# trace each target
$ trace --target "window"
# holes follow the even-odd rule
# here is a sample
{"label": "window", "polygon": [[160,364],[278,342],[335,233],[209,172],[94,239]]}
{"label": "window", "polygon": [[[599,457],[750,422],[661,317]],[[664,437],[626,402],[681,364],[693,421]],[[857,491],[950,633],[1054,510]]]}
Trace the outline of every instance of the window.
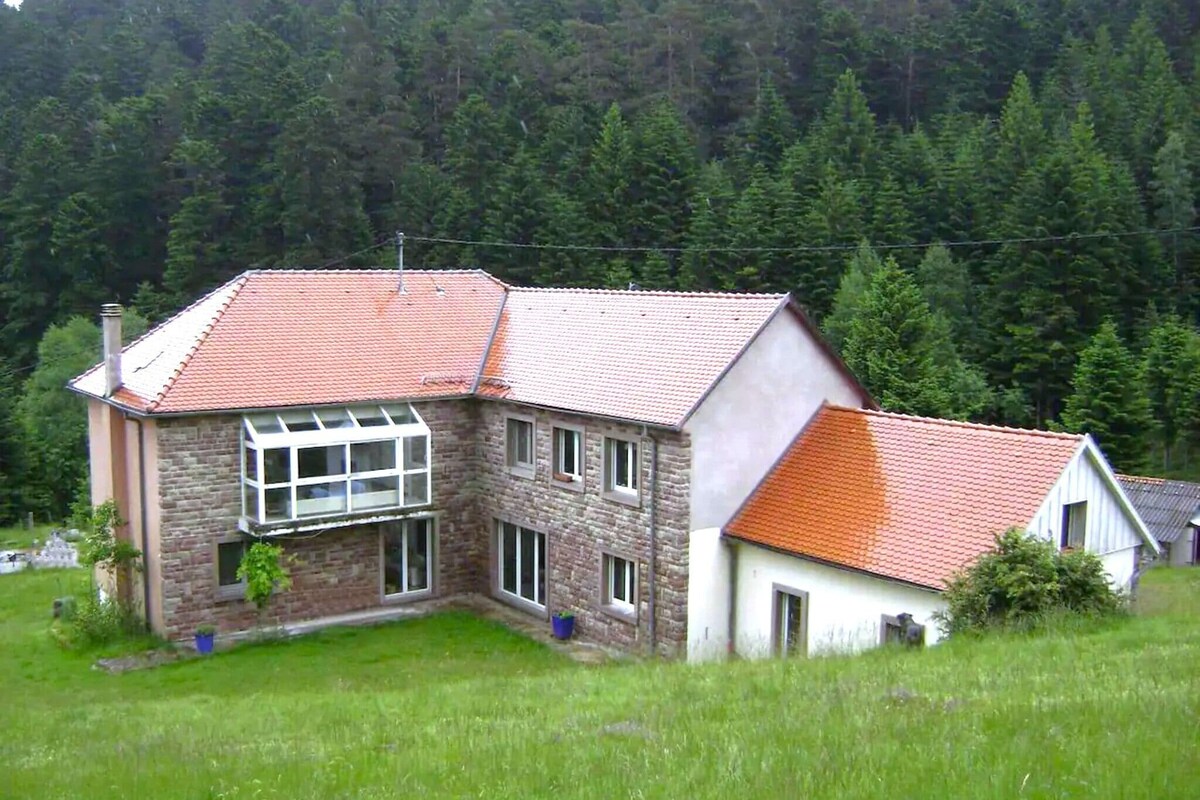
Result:
{"label": "window", "polygon": [[532,420],[509,417],[506,421],[506,463],[511,471],[532,475],[534,471],[534,425]]}
{"label": "window", "polygon": [[808,593],[776,586],[774,596],[773,649],[776,655],[781,657],[804,656],[807,650],[807,623]]}
{"label": "window", "polygon": [[906,613],[902,613],[895,616],[887,615],[882,615],[881,626],[881,643],[885,645],[903,645],[917,647],[923,646],[925,641],[925,626],[915,623],[911,615]]}
{"label": "window", "polygon": [[636,608],[637,597],[636,588],[636,562],[608,554],[604,554],[602,558],[603,581],[602,604],[619,613],[626,615],[634,615]]}
{"label": "window", "polygon": [[273,523],[308,518],[424,505],[430,503],[430,430],[408,404],[296,410],[249,415],[244,418],[242,447],[243,517],[253,523]]}
{"label": "window", "polygon": [[237,577],[237,572],[245,552],[247,542],[243,539],[218,542],[217,547],[217,586],[218,596],[224,598],[239,598],[243,596],[245,583]]}
{"label": "window", "polygon": [[636,497],[638,490],[638,475],[640,466],[638,458],[638,446],[636,441],[613,438],[605,438],[605,491],[611,493],[628,497]]}
{"label": "window", "polygon": [[581,483],[583,476],[583,466],[582,431],[575,429],[554,427],[553,432],[553,445],[554,449],[553,470],[553,478],[557,481],[568,483]]}
{"label": "window", "polygon": [[433,523],[429,518],[423,518],[383,524],[382,529],[383,563],[383,594],[388,598],[429,591],[432,585],[432,531]]}
{"label": "window", "polygon": [[499,522],[498,527],[497,566],[498,588],[502,594],[530,603],[541,609],[545,609],[546,538],[544,534],[507,522]]}
{"label": "window", "polygon": [[1086,502],[1078,502],[1064,505],[1061,531],[1060,536],[1060,547],[1065,548],[1081,548],[1085,547],[1086,525]]}

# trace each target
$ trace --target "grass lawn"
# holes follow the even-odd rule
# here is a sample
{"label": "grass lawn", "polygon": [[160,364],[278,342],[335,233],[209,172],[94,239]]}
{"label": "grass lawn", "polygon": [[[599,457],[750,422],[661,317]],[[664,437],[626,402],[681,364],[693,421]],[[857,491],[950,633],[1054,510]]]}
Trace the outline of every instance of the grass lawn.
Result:
{"label": "grass lawn", "polygon": [[372,628],[331,631],[290,642],[244,647],[208,658],[115,677],[88,669],[95,655],[65,652],[45,633],[50,599],[83,579],[79,571],[18,574],[0,579],[0,797],[146,797],[299,798],[428,796],[506,798],[552,797],[933,798],[1178,798],[1200,796],[1200,762],[1193,753],[1200,727],[1200,574],[1199,570],[1154,570],[1144,581],[1140,616],[1070,634],[953,642],[921,652],[874,652],[858,658],[698,666],[653,664],[583,667],[488,622],[455,613]]}
{"label": "grass lawn", "polygon": [[50,533],[54,528],[63,526],[53,525],[37,525],[32,529],[28,529],[23,526],[11,527],[0,527],[0,550],[21,549],[29,549],[35,541],[43,544],[49,537]]}

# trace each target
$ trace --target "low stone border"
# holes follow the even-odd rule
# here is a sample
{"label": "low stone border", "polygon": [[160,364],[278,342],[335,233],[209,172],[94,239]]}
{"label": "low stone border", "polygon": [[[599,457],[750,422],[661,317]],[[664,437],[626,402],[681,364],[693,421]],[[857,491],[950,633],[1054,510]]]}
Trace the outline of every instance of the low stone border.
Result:
{"label": "low stone border", "polygon": [[[301,636],[331,627],[378,625],[406,619],[421,617],[448,610],[463,611],[500,624],[518,633],[543,644],[579,663],[594,664],[634,660],[631,655],[579,637],[564,641],[552,637],[549,620],[530,616],[488,597],[474,594],[454,596],[382,609],[371,609],[366,611],[289,624],[264,630],[251,629],[217,636],[217,649],[223,650],[244,642],[253,642],[258,635],[268,639]],[[96,661],[92,668],[114,674],[155,667],[201,657],[190,640],[181,640],[170,647]]]}

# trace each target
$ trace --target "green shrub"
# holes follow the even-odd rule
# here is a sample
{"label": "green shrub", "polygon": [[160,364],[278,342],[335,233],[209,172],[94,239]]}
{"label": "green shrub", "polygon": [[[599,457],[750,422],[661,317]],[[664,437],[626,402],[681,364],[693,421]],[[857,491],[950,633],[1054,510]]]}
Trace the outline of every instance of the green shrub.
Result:
{"label": "green shrub", "polygon": [[966,631],[979,631],[994,627],[1027,627],[1064,614],[1106,615],[1114,613],[1121,608],[1121,598],[1108,583],[1102,564],[1096,556],[1084,551],[1059,552],[1052,544],[1017,529],[1011,529],[996,539],[996,550],[983,556],[971,567],[955,575],[949,583],[946,593],[947,610],[936,615],[943,632],[948,635]]}
{"label": "green shrub", "polygon": [[87,648],[111,644],[125,639],[144,635],[145,631],[141,618],[133,608],[121,604],[112,598],[101,599],[89,591],[70,606],[59,623],[60,640],[69,647]]}

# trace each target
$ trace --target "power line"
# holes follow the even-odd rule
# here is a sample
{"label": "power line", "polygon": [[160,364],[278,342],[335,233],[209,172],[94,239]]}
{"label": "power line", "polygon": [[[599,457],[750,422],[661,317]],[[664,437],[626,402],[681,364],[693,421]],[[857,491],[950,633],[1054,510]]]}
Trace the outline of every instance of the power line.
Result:
{"label": "power line", "polygon": [[393,236],[389,235],[381,238],[373,244],[367,247],[352,253],[338,257],[320,266],[319,269],[327,269],[333,266],[348,260],[388,245],[394,243],[395,240]]}
{"label": "power line", "polygon": [[[567,251],[665,253],[774,253],[833,252],[857,250],[862,244],[801,245],[788,247],[665,247],[643,246],[523,243],[488,240],[475,240],[407,235],[406,240],[417,242],[464,246]],[[1030,244],[1144,236],[1158,236],[1183,233],[1192,234],[1200,232],[1200,226],[1167,229],[1142,229],[1110,232],[1076,233],[1061,235],[889,244],[869,244],[874,249],[883,251],[924,249],[939,245],[949,248],[992,246],[1010,244]]]}

